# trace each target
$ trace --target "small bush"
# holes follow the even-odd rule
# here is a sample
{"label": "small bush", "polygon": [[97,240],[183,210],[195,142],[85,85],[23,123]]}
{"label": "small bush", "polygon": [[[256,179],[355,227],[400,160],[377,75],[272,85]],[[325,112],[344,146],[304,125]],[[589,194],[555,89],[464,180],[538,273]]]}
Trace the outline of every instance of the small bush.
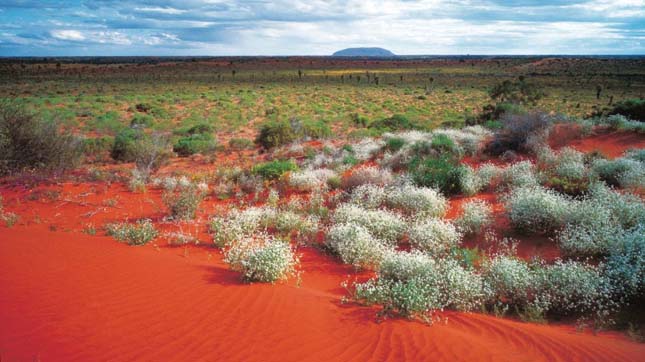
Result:
{"label": "small bush", "polygon": [[323,121],[310,121],[302,123],[302,136],[306,139],[318,139],[330,137],[332,134],[331,128]]}
{"label": "small bush", "polygon": [[612,299],[613,295],[613,289],[597,267],[573,261],[556,261],[556,263],[536,269],[534,274],[535,292],[535,299],[532,304],[547,312],[557,316],[568,315],[594,315],[601,318],[606,318],[607,312],[615,308],[616,304]]}
{"label": "small bush", "polygon": [[257,165],[252,168],[251,172],[264,178],[271,180],[280,178],[283,174],[289,171],[294,171],[298,170],[298,166],[296,164],[293,160],[274,160],[272,161],[263,163]]}
{"label": "small bush", "polygon": [[375,121],[369,124],[368,128],[371,129],[376,130],[380,133],[389,132],[400,130],[415,129],[416,127],[405,115],[396,114],[390,117]]}
{"label": "small bush", "polygon": [[369,231],[365,227],[352,223],[340,223],[332,226],[327,233],[325,241],[326,245],[340,257],[344,263],[352,265],[356,268],[361,269],[376,269],[384,256],[388,250],[388,246],[381,241],[373,237]]}
{"label": "small bush", "polygon": [[0,103],[0,175],[27,169],[41,169],[56,172],[63,172],[77,166],[80,162],[83,151],[82,141],[71,133],[66,131],[61,131],[61,124],[56,121],[44,121],[31,114],[20,104],[5,100]]}
{"label": "small bush", "polygon": [[410,162],[409,168],[412,178],[418,186],[430,187],[438,189],[446,195],[451,195],[459,193],[461,185],[460,179],[463,171],[462,167],[458,165],[456,161],[446,156],[436,158],[416,159]]}
{"label": "small bush", "polygon": [[397,209],[409,214],[439,217],[444,215],[448,207],[448,203],[445,197],[435,190],[431,188],[423,187],[418,187],[411,185],[402,185],[404,186],[392,187],[388,189],[385,197],[386,205],[391,208]]}
{"label": "small bush", "polygon": [[445,134],[434,134],[431,143],[431,147],[436,150],[440,153],[456,153],[458,149],[454,141]]}
{"label": "small bush", "polygon": [[157,237],[158,233],[151,221],[147,219],[140,220],[135,223],[119,223],[109,224],[105,227],[108,235],[112,236],[119,241],[128,243],[130,245],[145,245],[150,241]]}
{"label": "small bush", "polygon": [[206,154],[217,149],[217,143],[211,133],[200,133],[180,138],[173,146],[173,151],[179,155],[184,157],[199,153],[200,154]]}
{"label": "small bush", "polygon": [[645,122],[645,100],[641,99],[627,99],[627,100],[616,103],[613,109],[608,114],[619,114],[634,120]]}
{"label": "small bush", "polygon": [[615,239],[605,265],[605,273],[620,293],[632,300],[636,298],[641,298],[645,296],[645,224],[644,224],[630,231],[615,235]]}
{"label": "small bush", "polygon": [[234,209],[225,216],[214,217],[210,223],[210,230],[213,235],[213,239],[216,246],[223,247],[234,243],[245,238],[252,237],[258,230],[265,229],[275,220],[276,210],[269,207],[252,207],[242,211]]}
{"label": "small bush", "polygon": [[551,127],[551,119],[546,115],[541,113],[534,112],[525,114],[517,114],[507,113],[502,118],[503,128],[496,133],[494,137],[485,148],[485,152],[492,155],[500,155],[507,151],[522,151],[520,152],[530,151],[528,147],[528,141],[533,137],[539,136],[545,133]]}
{"label": "small bush", "polygon": [[493,220],[492,209],[488,203],[478,200],[465,202],[462,206],[463,211],[461,216],[455,221],[461,231],[467,234],[477,234],[492,224]]}
{"label": "small bush", "polygon": [[111,156],[115,161],[132,162],[135,158],[135,145],[137,141],[144,139],[146,135],[140,129],[126,128],[117,134],[114,140],[111,152]]}
{"label": "small bush", "polygon": [[386,146],[385,144],[386,149],[390,151],[395,152],[401,149],[406,143],[404,139],[402,138],[397,137],[393,137],[386,140]]}
{"label": "small bush", "polygon": [[176,219],[187,220],[191,220],[195,218],[196,211],[199,206],[205,197],[208,187],[206,184],[197,184],[189,183],[185,185],[180,184],[176,187],[170,190],[165,191],[162,196],[162,200],[170,212],[171,216]]}
{"label": "small bush", "polygon": [[521,187],[511,190],[505,201],[505,206],[513,227],[519,231],[526,233],[552,233],[563,226],[566,221],[566,217],[570,210],[570,201],[565,197],[553,191],[539,187]]}
{"label": "small bush", "polygon": [[376,304],[383,305],[383,314],[392,314],[396,313],[409,317],[417,316],[426,319],[431,316],[432,312],[448,308],[464,311],[472,310],[479,306],[483,298],[482,281],[479,276],[461,267],[456,261],[448,259],[439,262],[421,253],[389,252],[381,263],[377,278],[371,279],[364,283],[359,283],[354,285],[353,299],[368,304]]}
{"label": "small bush", "polygon": [[230,265],[233,270],[241,272],[245,281],[268,282],[273,282],[287,278],[296,272],[295,268],[299,261],[290,245],[286,242],[267,235],[260,235],[253,238],[247,238],[240,240],[232,245],[225,253],[225,261]]}
{"label": "small bush", "polygon": [[296,134],[288,122],[270,122],[262,125],[259,133],[255,141],[258,144],[267,149],[287,144],[296,140]]}
{"label": "small bush", "polygon": [[371,166],[360,167],[352,171],[351,174],[345,177],[342,185],[344,189],[352,189],[357,186],[369,184],[373,185],[384,186],[392,183],[393,177],[390,171],[385,169],[381,169]]}
{"label": "small bush", "polygon": [[359,225],[365,228],[375,237],[390,245],[394,245],[403,235],[406,228],[406,224],[403,218],[397,214],[383,210],[367,210],[357,206],[349,204],[343,204],[337,207],[332,217],[333,222],[338,223],[350,223]]}
{"label": "small bush", "polygon": [[304,170],[290,173],[288,179],[288,184],[297,190],[302,191],[311,191],[322,187],[328,184],[329,179],[338,176],[334,171],[327,169],[316,169],[314,170]]}
{"label": "small bush", "polygon": [[452,223],[436,218],[429,218],[417,222],[410,227],[409,234],[409,239],[410,243],[413,247],[426,253],[434,257],[440,257],[448,255],[450,251],[457,247],[461,239],[462,235]]}
{"label": "small bush", "polygon": [[493,304],[503,303],[509,305],[524,306],[529,302],[534,285],[533,274],[527,263],[514,257],[499,255],[484,263],[482,270],[482,274],[485,284],[490,288]]}
{"label": "small bush", "polygon": [[151,116],[147,114],[135,114],[132,119],[130,123],[130,127],[133,128],[146,128],[151,127],[154,123],[154,118]]}

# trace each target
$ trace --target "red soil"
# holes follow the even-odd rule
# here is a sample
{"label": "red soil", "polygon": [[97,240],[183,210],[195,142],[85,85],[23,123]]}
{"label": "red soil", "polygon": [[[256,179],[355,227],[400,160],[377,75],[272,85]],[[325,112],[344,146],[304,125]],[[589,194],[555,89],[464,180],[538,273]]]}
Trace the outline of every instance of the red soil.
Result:
{"label": "red soil", "polygon": [[302,249],[303,274],[302,285],[298,288],[293,281],[278,285],[241,284],[237,274],[228,270],[214,251],[192,248],[187,258],[174,248],[128,247],[108,238],[48,231],[44,226],[25,228],[2,229],[0,241],[0,356],[3,361],[73,361],[124,360],[187,361],[195,360],[250,361],[399,361],[403,360],[426,361],[640,361],[645,352],[645,345],[629,342],[612,332],[595,335],[578,333],[571,327],[533,325],[476,314],[448,313],[442,315],[450,321],[429,326],[417,322],[398,320],[375,323],[374,309],[339,303],[344,292],[338,285],[353,271],[310,249]]}
{"label": "red soil", "polygon": [[[606,156],[610,158],[615,158],[619,157],[627,150],[635,148],[645,148],[645,135],[632,132],[611,132],[606,130],[598,129],[594,135],[580,139],[576,139],[565,144],[582,152],[586,152],[599,151]],[[560,141],[555,144],[551,143],[553,148],[561,148],[563,145]]]}

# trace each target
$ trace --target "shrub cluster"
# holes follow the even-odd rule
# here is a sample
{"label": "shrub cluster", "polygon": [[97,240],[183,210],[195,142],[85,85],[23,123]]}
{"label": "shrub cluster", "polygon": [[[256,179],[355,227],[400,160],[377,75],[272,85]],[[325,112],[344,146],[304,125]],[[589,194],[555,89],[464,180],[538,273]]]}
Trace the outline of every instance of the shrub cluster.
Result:
{"label": "shrub cluster", "polygon": [[296,273],[296,267],[299,261],[292,248],[289,243],[265,234],[261,234],[253,237],[242,238],[229,246],[225,253],[225,260],[231,267],[234,270],[242,273],[243,279],[247,281],[266,282],[273,282],[287,278]]}
{"label": "shrub cluster", "polygon": [[158,233],[151,221],[147,219],[137,221],[136,223],[117,223],[109,224],[105,226],[108,235],[112,236],[119,241],[128,243],[130,245],[144,245],[158,236]]}
{"label": "shrub cluster", "polygon": [[338,255],[344,263],[352,265],[358,269],[376,269],[387,251],[391,249],[391,246],[380,240],[372,236],[368,229],[356,223],[339,223],[332,226],[328,231],[326,236],[325,243],[330,249]]}
{"label": "shrub cluster", "polygon": [[452,259],[435,260],[422,253],[391,252],[386,254],[381,263],[376,278],[354,285],[353,299],[369,304],[378,304],[383,306],[383,314],[397,313],[409,317],[417,316],[427,319],[435,311],[447,308],[466,311],[475,309],[483,299],[482,279],[476,274],[462,267]]}
{"label": "shrub cluster", "polygon": [[570,200],[557,192],[537,186],[528,186],[526,187],[519,187],[512,189],[505,198],[505,207],[513,227],[519,231],[527,233],[545,233],[549,234],[553,233],[564,225],[566,221],[566,217],[570,211],[571,207]]}
{"label": "shrub cluster", "polygon": [[456,248],[461,240],[462,235],[452,223],[438,218],[425,218],[418,221],[411,226],[409,230],[409,242],[413,247],[426,253],[434,257],[446,257],[450,252]]}
{"label": "shrub cluster", "polygon": [[372,210],[364,209],[358,206],[350,204],[342,204],[336,208],[332,216],[333,223],[350,223],[359,225],[365,228],[375,237],[390,245],[394,245],[403,235],[406,229],[406,225],[405,221],[400,215],[384,210]]}
{"label": "shrub cluster", "polygon": [[167,184],[164,192],[162,195],[162,200],[168,209],[172,218],[183,220],[194,220],[197,209],[205,197],[208,191],[208,185],[204,183],[197,184],[188,182],[179,182],[174,185],[172,184]]}
{"label": "shrub cluster", "polygon": [[268,162],[262,163],[254,166],[251,170],[252,174],[258,175],[266,179],[272,180],[280,178],[284,174],[289,171],[294,171],[298,170],[297,164],[292,160],[274,160]]}
{"label": "shrub cluster", "polygon": [[42,169],[55,172],[61,172],[75,167],[79,164],[83,152],[82,141],[70,132],[61,131],[61,124],[55,120],[45,121],[28,112],[23,106],[12,101],[1,101],[0,106],[0,175],[27,169]]}
{"label": "shrub cluster", "polygon": [[465,202],[462,206],[462,215],[455,221],[461,231],[467,234],[476,234],[481,232],[486,228],[491,225],[493,221],[492,210],[491,206],[486,202],[478,200]]}
{"label": "shrub cluster", "polygon": [[182,137],[177,140],[173,146],[173,151],[177,153],[180,156],[188,156],[199,153],[200,154],[206,154],[213,151],[217,148],[217,143],[212,134],[213,130],[211,126],[206,124],[199,124],[181,132]]}

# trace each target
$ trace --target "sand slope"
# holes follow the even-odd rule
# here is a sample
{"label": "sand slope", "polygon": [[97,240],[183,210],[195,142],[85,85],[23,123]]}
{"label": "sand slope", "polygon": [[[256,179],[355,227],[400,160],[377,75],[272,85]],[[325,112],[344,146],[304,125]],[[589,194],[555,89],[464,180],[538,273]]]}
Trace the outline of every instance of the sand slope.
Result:
{"label": "sand slope", "polygon": [[447,313],[448,323],[429,326],[414,321],[392,320],[377,324],[373,309],[339,303],[344,292],[339,284],[352,271],[312,249],[301,249],[304,273],[300,288],[292,281],[279,285],[241,284],[237,274],[227,270],[215,249],[192,248],[186,257],[182,248],[129,247],[104,237],[49,231],[45,226],[0,228],[0,361],[369,361],[642,361],[645,355],[645,345],[633,343],[616,334],[590,335],[577,333],[570,327],[532,325],[475,314]]}

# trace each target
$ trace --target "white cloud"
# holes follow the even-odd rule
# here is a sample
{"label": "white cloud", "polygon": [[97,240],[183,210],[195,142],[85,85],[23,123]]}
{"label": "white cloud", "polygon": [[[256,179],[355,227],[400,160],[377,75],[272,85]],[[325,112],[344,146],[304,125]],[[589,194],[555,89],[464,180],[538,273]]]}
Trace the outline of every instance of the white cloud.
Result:
{"label": "white cloud", "polygon": [[80,31],[76,30],[52,30],[50,33],[52,37],[56,38],[57,39],[63,40],[82,41],[86,39],[84,35]]}
{"label": "white cloud", "polygon": [[168,14],[173,15],[182,14],[186,12],[186,10],[184,10],[168,7],[144,7],[138,8],[138,7],[133,10],[145,12],[150,12],[164,14]]}

